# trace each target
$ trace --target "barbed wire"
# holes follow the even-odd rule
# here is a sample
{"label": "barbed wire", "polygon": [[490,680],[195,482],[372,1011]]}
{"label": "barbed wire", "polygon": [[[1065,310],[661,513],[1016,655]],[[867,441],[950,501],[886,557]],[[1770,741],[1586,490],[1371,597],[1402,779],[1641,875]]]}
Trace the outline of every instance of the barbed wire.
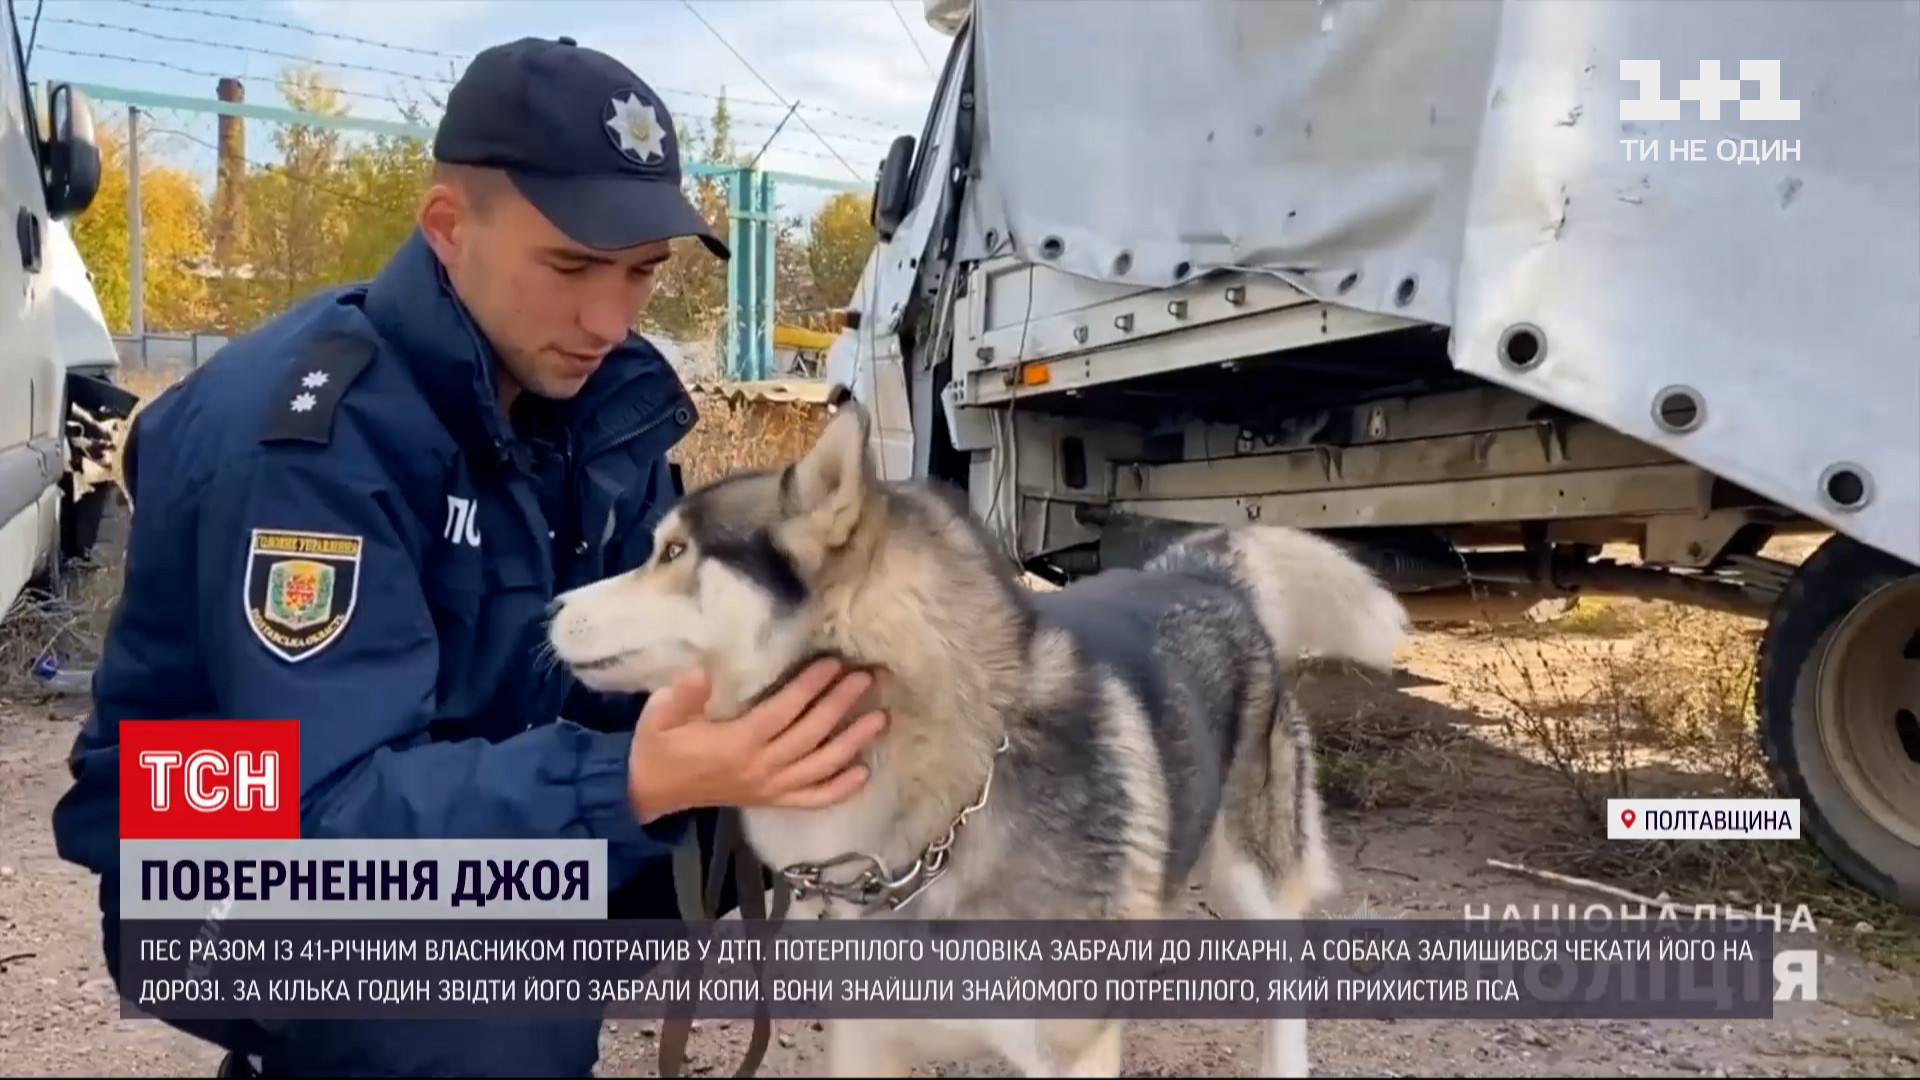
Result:
{"label": "barbed wire", "polygon": [[[217,79],[230,77],[230,73],[192,67],[161,59],[130,56],[54,46],[41,46],[41,51],[58,55],[153,67],[204,78]],[[412,104],[393,92],[380,93],[346,88],[334,88],[343,96],[379,101],[397,105]],[[730,118],[729,126],[751,130],[777,130],[777,124],[748,118]],[[832,131],[833,137],[874,145],[885,145],[887,141]],[[819,160],[835,160],[829,155],[815,151],[787,149],[786,153]],[[704,128],[712,126],[697,118],[693,119]]]}
{"label": "barbed wire", "polygon": [[[319,68],[340,68],[450,86],[455,79],[415,74],[391,68],[324,61],[305,55],[157,32],[141,28],[52,16],[44,21],[52,24],[117,31],[158,41],[226,49],[291,61]],[[61,55],[162,68],[184,74],[217,79],[230,76],[219,72],[189,66],[168,60],[49,45],[40,47],[43,51]],[[828,154],[789,148],[783,151],[807,159],[838,162],[859,180],[861,175],[818,129],[801,116],[802,123],[820,139]],[[402,105],[404,98],[393,92],[381,93],[344,87],[335,88],[343,96]],[[745,129],[778,130],[778,124],[746,117],[729,117],[730,124]],[[887,140],[838,131],[826,133],[838,139],[872,145],[887,145]],[[672,88],[671,93],[705,97],[731,105],[743,103],[742,99]],[[211,15],[221,14],[149,3],[145,0],[122,0],[160,10],[180,11]],[[312,35],[360,42],[368,40],[311,30]],[[275,20],[249,20],[281,25]]]}
{"label": "barbed wire", "polygon": [[[119,0],[126,5],[168,13],[194,15],[285,30],[311,37],[459,61],[471,60],[473,54],[405,46],[258,16],[212,11],[146,0]],[[716,101],[725,100],[732,105],[787,109],[787,103],[728,96],[707,91],[656,85],[655,89],[664,92]],[[895,132],[899,123],[860,114],[819,106],[807,106],[816,114],[833,116]],[[250,46],[219,42],[194,41],[190,43],[234,49],[240,51],[259,51]],[[316,61],[308,61],[318,66],[335,66]],[[395,73],[408,78],[418,77],[407,73]],[[111,29],[138,29],[107,25]],[[374,73],[394,73],[381,69]]]}
{"label": "barbed wire", "polygon": [[[312,55],[257,46],[218,41],[95,20],[54,16],[43,19],[47,24],[121,33],[158,42],[232,50],[322,68],[349,70],[450,87],[457,80],[451,75],[426,74],[377,65],[324,60]],[[128,6],[163,13],[203,17],[275,28],[313,37],[456,61],[470,58],[470,54],[391,43],[350,34],[321,30],[285,20],[207,10],[151,0],[120,0]],[[858,180],[864,177],[818,128],[782,97],[729,40],[687,2],[686,7],[719,42],[780,101],[766,102],[680,88],[661,87],[668,92],[740,105],[761,105],[785,109],[810,131],[828,153],[786,148],[785,153],[817,160],[834,160]],[[161,58],[49,45],[41,47],[52,54],[165,69],[202,78],[221,79],[230,75]],[[397,104],[412,104],[393,91],[382,93],[338,86],[341,96]],[[827,108],[809,107],[813,111],[892,129],[885,121]],[[780,125],[747,117],[729,117],[731,125],[741,128],[779,131]],[[886,140],[844,132],[830,132],[834,138],[875,145],[886,145]]]}
{"label": "barbed wire", "polygon": [[755,78],[787,108],[791,114],[804,125],[856,180],[867,180],[827,141],[805,116],[800,114],[798,105],[788,103],[742,54],[692,5],[691,0],[682,0],[683,5]]}
{"label": "barbed wire", "polygon": [[[183,74],[214,79],[233,78],[231,71],[225,73],[204,69],[195,68],[156,58],[136,57],[48,45],[39,47],[40,51],[58,55],[146,66],[170,70]],[[399,103],[399,99],[391,93],[384,94],[345,88],[334,88],[342,96]]]}
{"label": "barbed wire", "polygon": [[309,55],[284,52],[257,46],[245,46],[163,33],[143,28],[62,17],[50,17],[44,20],[47,24],[119,32],[162,42],[228,49],[286,60],[318,68],[333,68],[385,75],[426,82],[434,82],[451,86],[455,81],[452,77],[420,75],[396,69],[338,61],[324,61]]}
{"label": "barbed wire", "polygon": [[188,7],[145,0],[119,0],[130,6],[166,13],[192,15],[226,20],[238,23],[269,27],[366,46],[417,55],[455,60],[470,60],[470,55],[385,42],[342,33],[323,31],[292,22]]}
{"label": "barbed wire", "polygon": [[[752,130],[778,130],[780,125],[775,122],[728,116],[728,127]],[[890,140],[854,135],[830,130],[827,135],[833,138],[867,145],[880,146],[890,145]],[[711,128],[711,117],[694,117],[689,118],[706,128]],[[788,150],[789,153],[799,153],[805,156],[816,156],[828,159],[828,155],[817,152]],[[684,113],[676,123],[683,125],[688,118]]]}

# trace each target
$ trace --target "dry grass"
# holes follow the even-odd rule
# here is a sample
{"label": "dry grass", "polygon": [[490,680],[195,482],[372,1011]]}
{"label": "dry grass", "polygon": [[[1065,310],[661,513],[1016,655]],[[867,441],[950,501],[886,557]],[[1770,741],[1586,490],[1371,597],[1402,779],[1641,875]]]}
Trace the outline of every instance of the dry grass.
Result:
{"label": "dry grass", "polygon": [[701,417],[694,429],[669,455],[681,468],[688,491],[731,473],[783,464],[802,457],[813,445],[828,415],[823,405],[792,401],[751,400],[740,394],[723,394],[697,389],[693,391]]}
{"label": "dry grass", "polygon": [[[1776,904],[1787,919],[1803,904],[1827,934],[1896,969],[1920,973],[1920,919],[1842,879],[1810,841],[1667,841],[1623,843],[1605,840],[1607,798],[1777,798],[1757,732],[1755,675],[1763,622],[1655,601],[1583,598],[1557,618],[1532,623],[1488,619],[1454,631],[1427,635],[1413,647],[1412,666],[1448,684],[1439,694],[1454,707],[1447,718],[1420,717],[1412,694],[1376,697],[1361,710],[1319,707],[1320,750],[1330,803],[1358,808],[1456,805],[1495,797],[1512,803],[1516,825],[1533,839],[1519,856],[1530,865],[1686,903],[1773,911]],[[1822,536],[1777,539],[1765,554],[1790,562],[1803,561]],[[1509,765],[1493,765],[1490,750]]]}
{"label": "dry grass", "polygon": [[1481,659],[1454,680],[1454,699],[1496,719],[1499,743],[1545,768],[1556,781],[1562,813],[1545,817],[1547,833],[1526,857],[1536,865],[1675,900],[1772,911],[1776,902],[1787,917],[1801,904],[1862,953],[1906,970],[1920,970],[1920,920],[1842,880],[1809,841],[1661,841],[1622,843],[1605,840],[1608,798],[1777,798],[1756,732],[1755,667],[1762,622],[1656,602],[1613,601],[1547,624],[1506,628],[1482,637]]}
{"label": "dry grass", "polygon": [[1330,808],[1361,813],[1393,808],[1433,808],[1455,804],[1470,783],[1463,747],[1470,736],[1431,713],[1436,707],[1410,695],[1393,694],[1378,675],[1321,664],[1301,681],[1303,689],[1312,695],[1316,755],[1323,795]]}
{"label": "dry grass", "polygon": [[60,697],[33,673],[39,659],[51,655],[65,672],[89,670],[97,663],[111,615],[120,591],[121,564],[115,555],[97,569],[70,569],[65,576],[63,596],[55,597],[33,589],[22,594],[0,624],[0,702],[12,704],[45,704]]}
{"label": "dry grass", "polygon": [[1770,791],[1764,762],[1754,736],[1753,663],[1762,626],[1759,622],[1663,604],[1649,604],[1634,610],[1617,603],[1604,617],[1583,616],[1580,608],[1561,621],[1517,625],[1487,639],[1490,653],[1458,683],[1459,700],[1492,699],[1508,746],[1542,760],[1564,779],[1586,824],[1604,827],[1605,800],[1634,796],[1666,797],[1674,782],[1654,779],[1680,773],[1691,778],[1683,795],[1732,798],[1766,797]]}

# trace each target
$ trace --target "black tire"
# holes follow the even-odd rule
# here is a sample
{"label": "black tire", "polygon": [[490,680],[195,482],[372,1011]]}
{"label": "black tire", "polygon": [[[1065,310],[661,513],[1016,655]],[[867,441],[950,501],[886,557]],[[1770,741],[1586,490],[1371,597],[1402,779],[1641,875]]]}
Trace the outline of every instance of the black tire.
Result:
{"label": "black tire", "polygon": [[[1817,686],[1825,652],[1842,620],[1882,588],[1920,574],[1912,565],[1837,533],[1823,544],[1799,567],[1773,609],[1760,649],[1757,690],[1763,748],[1782,796],[1801,800],[1803,833],[1843,876],[1873,894],[1911,910],[1920,911],[1920,849],[1874,820],[1840,781],[1822,737],[1823,718]],[[1920,630],[1920,610],[1915,610],[1913,623]]]}

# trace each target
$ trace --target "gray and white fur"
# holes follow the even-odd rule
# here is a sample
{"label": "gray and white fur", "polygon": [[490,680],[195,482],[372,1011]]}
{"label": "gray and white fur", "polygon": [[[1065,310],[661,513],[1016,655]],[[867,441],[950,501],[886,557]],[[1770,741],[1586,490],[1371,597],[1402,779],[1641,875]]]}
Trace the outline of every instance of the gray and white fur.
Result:
{"label": "gray and white fur", "polygon": [[[1250,526],[1197,530],[1137,571],[1111,570],[1052,593],[1024,588],[965,507],[932,485],[882,483],[870,460],[866,411],[847,400],[807,457],[786,467],[731,476],[689,493],[660,523],[647,565],[563,595],[550,629],[551,648],[588,686],[611,691],[657,690],[688,665],[702,665],[713,678],[712,716],[735,716],[815,656],[836,655],[878,674],[862,708],[886,709],[890,726],[865,755],[871,778],[851,801],[823,810],[747,809],[742,819],[757,856],[774,870],[871,852],[893,873],[910,866],[987,789],[987,802],[957,830],[946,872],[899,914],[815,897],[797,901],[792,915],[924,919],[1157,919],[1177,915],[1192,880],[1227,919],[1301,919],[1337,888],[1323,831],[1308,725],[1292,699],[1288,668],[1303,653],[1388,669],[1408,626],[1402,605],[1361,565],[1325,539],[1284,527]],[[1102,1020],[832,1022],[829,1069],[836,1075],[901,1076],[920,1061],[994,1050],[1027,1075],[1118,1076],[1121,1026]],[[1305,1020],[1267,1021],[1259,1075],[1308,1075]]]}

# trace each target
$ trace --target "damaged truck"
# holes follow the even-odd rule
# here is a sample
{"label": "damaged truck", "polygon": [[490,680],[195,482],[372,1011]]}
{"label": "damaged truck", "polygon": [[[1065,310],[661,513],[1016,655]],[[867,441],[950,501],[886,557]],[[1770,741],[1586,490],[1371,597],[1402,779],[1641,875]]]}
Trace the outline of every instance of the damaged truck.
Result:
{"label": "damaged truck", "polygon": [[[1590,593],[1656,598],[1764,619],[1757,666],[1758,735],[1783,797],[1800,799],[1803,833],[1853,882],[1920,910],[1920,67],[1920,4],[1836,1],[1676,3],[1341,0],[1292,3],[925,0],[925,16],[952,41],[923,129],[895,140],[876,178],[876,244],[827,367],[871,409],[883,471],[956,483],[1013,560],[1053,581],[1140,561],[1175,531],[1213,522],[1274,521],[1326,532],[1360,549],[1417,613]],[[1818,541],[1803,562],[1762,554],[1791,533]]]}

